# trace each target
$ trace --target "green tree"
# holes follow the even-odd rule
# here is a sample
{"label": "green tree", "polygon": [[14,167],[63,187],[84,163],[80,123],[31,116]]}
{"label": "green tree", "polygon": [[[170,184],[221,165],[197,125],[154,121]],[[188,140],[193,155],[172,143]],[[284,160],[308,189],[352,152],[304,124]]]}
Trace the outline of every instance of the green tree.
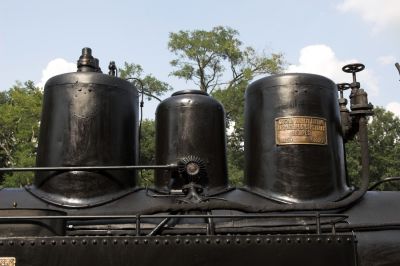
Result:
{"label": "green tree", "polygon": [[243,47],[241,42],[238,38],[240,32],[228,27],[217,26],[210,31],[203,30],[181,31],[174,33],[170,33],[168,46],[170,51],[178,57],[170,62],[173,67],[177,69],[170,74],[193,82],[198,85],[200,90],[207,92],[212,92],[215,88],[228,89],[235,86],[243,80],[251,80],[254,76],[269,73],[279,73],[282,69],[282,54],[273,54],[269,57],[264,54],[257,54],[254,48],[250,47]]}
{"label": "green tree", "polygon": [[175,33],[170,33],[170,37],[168,45],[170,51],[174,53],[177,58],[171,61],[171,65],[176,69],[170,75],[187,80],[191,80],[198,86],[200,90],[210,93],[224,105],[227,115],[227,125],[229,133],[228,138],[228,168],[232,183],[236,184],[240,184],[243,173],[244,160],[243,155],[243,127],[244,93],[247,86],[251,80],[260,75],[280,73],[284,64],[282,54],[275,54],[267,55],[264,53],[258,53],[250,46],[244,47],[239,38],[239,32],[231,28],[219,26],[209,31],[204,30],[182,31]]}
{"label": "green tree", "polygon": [[124,67],[119,69],[120,78],[128,80],[135,84],[137,88],[138,88],[141,92],[143,88],[143,93],[147,96],[148,100],[155,99],[161,101],[159,97],[168,91],[174,89],[167,83],[159,80],[150,74],[144,75],[144,72],[142,66],[138,64],[124,62]]}
{"label": "green tree", "polygon": [[[374,116],[370,118],[370,121],[368,125],[369,147],[370,155],[370,184],[374,183],[387,177],[396,177],[400,176],[400,119],[395,116],[392,112],[387,111],[381,107],[374,108]],[[360,184],[361,165],[360,164],[360,149],[357,142],[357,139],[346,144],[346,149],[347,169],[349,177],[352,183],[356,185]],[[384,183],[376,189],[380,190],[398,190],[400,187],[400,183],[396,182],[389,183]]]}
{"label": "green tree", "polygon": [[[41,111],[42,93],[39,88],[35,87],[33,82],[29,81],[23,84],[17,83],[8,91],[1,93],[0,100],[0,159],[1,167],[7,167],[16,166],[21,167],[34,165],[35,161]],[[1,176],[0,181],[2,185],[12,187],[24,185],[31,183],[33,175],[24,173],[14,173]]]}
{"label": "green tree", "polygon": [[[144,119],[142,123],[140,135],[141,135],[140,142],[140,156],[139,160],[141,165],[155,165],[155,121],[150,119]],[[145,187],[150,186],[154,183],[154,177],[153,170],[142,170],[138,176],[142,178],[138,181],[140,185]]]}

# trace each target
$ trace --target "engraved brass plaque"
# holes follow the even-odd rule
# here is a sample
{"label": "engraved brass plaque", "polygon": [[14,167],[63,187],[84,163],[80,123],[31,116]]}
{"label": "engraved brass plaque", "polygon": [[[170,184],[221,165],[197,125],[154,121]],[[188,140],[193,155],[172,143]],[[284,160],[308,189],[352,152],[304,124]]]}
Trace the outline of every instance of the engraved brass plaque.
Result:
{"label": "engraved brass plaque", "polygon": [[14,257],[0,257],[0,266],[15,266],[16,264],[16,258]]}
{"label": "engraved brass plaque", "polygon": [[327,145],[327,126],[326,119],[317,117],[303,116],[292,116],[288,117],[280,117],[275,119],[275,136],[277,145],[305,144],[312,145]]}

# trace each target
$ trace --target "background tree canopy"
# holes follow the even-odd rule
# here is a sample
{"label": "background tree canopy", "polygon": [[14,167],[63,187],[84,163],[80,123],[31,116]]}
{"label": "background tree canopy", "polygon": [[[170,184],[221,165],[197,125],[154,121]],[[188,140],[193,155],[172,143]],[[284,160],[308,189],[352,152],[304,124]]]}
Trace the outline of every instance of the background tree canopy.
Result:
{"label": "background tree canopy", "polygon": [[[279,54],[273,54],[257,53],[253,47],[243,45],[236,30],[226,27],[216,27],[209,31],[202,30],[182,31],[170,34],[168,46],[176,58],[170,62],[173,68],[171,75],[196,83],[199,89],[209,93],[223,104],[226,110],[228,139],[228,169],[231,183],[239,185],[242,181],[244,164],[243,143],[243,129],[244,93],[249,83],[258,76],[280,73],[284,67],[283,55]],[[8,90],[0,93],[0,167],[7,167],[16,166],[21,167],[34,165],[36,152],[41,108],[42,91],[29,81],[23,84],[18,83]],[[400,176],[400,119],[378,106],[369,124],[369,137],[371,157],[371,183],[390,176]],[[156,99],[160,101],[167,91],[173,90],[170,85],[149,74],[145,75],[143,69],[139,64],[125,63],[123,67],[119,69],[120,77],[132,81],[149,99]],[[155,163],[155,122],[151,120],[143,120],[141,129],[140,164],[149,165]],[[360,167],[360,151],[356,140],[346,143],[347,171],[352,184],[359,185]],[[1,186],[16,187],[32,183],[32,175],[24,173],[0,175]],[[150,186],[153,181],[152,172],[143,171],[141,185]],[[385,183],[377,189],[391,190],[400,188],[400,183]],[[141,79],[141,84],[136,80]]]}

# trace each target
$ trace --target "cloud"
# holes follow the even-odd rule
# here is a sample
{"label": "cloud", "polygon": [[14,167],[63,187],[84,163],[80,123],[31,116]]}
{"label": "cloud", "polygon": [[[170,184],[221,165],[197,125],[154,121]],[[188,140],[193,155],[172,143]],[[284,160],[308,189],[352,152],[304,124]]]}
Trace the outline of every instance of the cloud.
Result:
{"label": "cloud", "polygon": [[387,104],[386,109],[392,112],[398,117],[400,118],[400,103],[398,102],[389,102],[391,103]]}
{"label": "cloud", "polygon": [[400,18],[399,14],[400,8],[400,0],[345,0],[336,7],[343,12],[352,12],[360,15],[363,20],[373,25],[373,31],[379,31],[388,27],[393,27],[400,26]]}
{"label": "cloud", "polygon": [[385,55],[387,56],[382,56],[378,57],[377,61],[382,65],[390,65],[395,63],[396,62],[396,58],[394,56],[390,55]]}
{"label": "cloud", "polygon": [[[346,82],[350,83],[352,80],[351,74],[342,71],[342,67],[347,64],[359,62],[355,59],[351,59],[341,60],[337,58],[333,50],[329,46],[321,44],[316,45],[312,45],[304,47],[300,51],[299,63],[297,64],[289,65],[286,71],[288,73],[309,73],[318,74],[329,78],[338,83]],[[366,69],[357,74],[357,78],[361,84],[363,88],[365,88],[371,96],[377,96],[379,93],[378,79],[372,70]]]}
{"label": "cloud", "polygon": [[42,76],[40,82],[37,83],[37,86],[43,88],[48,79],[49,79],[54,76],[65,73],[74,72],[77,70],[76,63],[67,62],[65,59],[60,58],[56,58],[48,63],[46,67],[42,72]]}

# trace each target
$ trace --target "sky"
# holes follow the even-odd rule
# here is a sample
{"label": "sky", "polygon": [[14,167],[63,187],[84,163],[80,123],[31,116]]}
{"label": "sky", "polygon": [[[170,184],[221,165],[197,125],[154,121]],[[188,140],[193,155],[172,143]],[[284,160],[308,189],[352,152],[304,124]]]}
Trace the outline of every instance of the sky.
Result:
{"label": "sky", "polygon": [[[168,75],[173,69],[169,63],[174,57],[167,47],[169,33],[181,30],[210,30],[216,26],[228,26],[239,31],[241,40],[245,46],[251,46],[261,53],[283,53],[286,63],[286,72],[300,72],[324,75],[337,83],[351,82],[351,75],[341,71],[342,66],[349,63],[362,63],[366,65],[366,69],[358,75],[358,80],[369,95],[369,101],[377,106],[383,106],[400,116],[400,76],[393,64],[400,61],[400,0],[281,0],[277,1],[257,0],[236,1],[232,0],[219,0],[187,1],[180,0],[160,1],[134,1],[72,0],[66,1],[34,0],[30,1],[14,0],[12,1],[0,1],[0,90],[7,90],[17,82],[31,80],[41,87],[53,75],[76,71],[76,63],[83,47],[92,47],[94,57],[99,58],[103,72],[107,72],[109,61],[114,60],[119,68],[126,62],[140,64],[146,74],[151,74],[163,81],[168,82],[175,90],[196,89],[195,84]],[[156,102],[145,102],[144,115],[148,118],[154,117]]]}

